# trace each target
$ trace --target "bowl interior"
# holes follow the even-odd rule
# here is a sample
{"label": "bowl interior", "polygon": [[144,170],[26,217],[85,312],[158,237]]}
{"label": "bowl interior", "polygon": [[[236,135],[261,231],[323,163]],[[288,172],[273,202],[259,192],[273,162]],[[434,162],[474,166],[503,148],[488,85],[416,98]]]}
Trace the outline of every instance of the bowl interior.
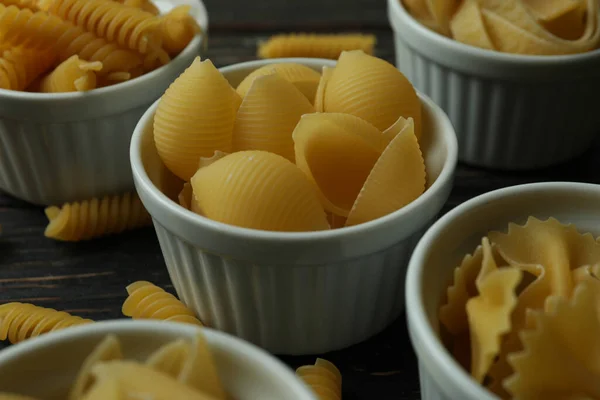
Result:
{"label": "bowl interior", "polygon": [[[50,400],[65,399],[69,389],[84,359],[99,342],[109,333],[115,333],[120,339],[124,357],[143,361],[154,349],[177,338],[190,338],[199,331],[197,327],[178,323],[169,323],[154,321],[110,321],[69,329],[27,341],[0,352],[0,388],[4,391],[13,392]],[[205,328],[204,333],[212,349],[219,373],[229,394],[238,400],[249,399],[282,399],[313,400],[312,395],[287,367],[258,348],[231,336]]]}
{"label": "bowl interior", "polygon": [[426,350],[420,356],[429,358],[434,368],[440,368],[460,387],[476,389],[478,385],[459,366],[445,350],[438,338],[439,330],[438,312],[441,302],[445,297],[445,292],[452,279],[454,268],[481,243],[481,238],[493,230],[506,232],[509,222],[524,224],[529,216],[545,219],[554,217],[563,223],[574,223],[581,233],[589,232],[596,236],[600,234],[600,186],[587,184],[554,182],[514,186],[485,194],[462,204],[444,216],[426,233],[417,247],[410,262],[407,283],[407,306],[411,328],[415,329],[414,337],[421,342]]}

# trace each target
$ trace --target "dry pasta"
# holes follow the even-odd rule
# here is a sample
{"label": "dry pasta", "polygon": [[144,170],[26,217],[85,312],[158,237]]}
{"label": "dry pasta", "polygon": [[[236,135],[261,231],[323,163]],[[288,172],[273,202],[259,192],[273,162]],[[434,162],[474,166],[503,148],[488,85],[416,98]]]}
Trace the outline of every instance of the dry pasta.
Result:
{"label": "dry pasta", "polygon": [[39,307],[32,304],[13,302],[0,305],[0,340],[8,340],[14,344],[42,334],[67,328],[73,326],[95,322],[94,321],[71,315],[68,313],[48,308]]}
{"label": "dry pasta", "polygon": [[165,291],[161,288],[147,281],[138,281],[131,284],[127,287],[128,297],[125,301],[122,307],[122,313],[127,316],[137,319],[154,319],[193,324],[202,326],[202,323],[196,317],[194,312],[187,307],[173,295]]}
{"label": "dry pasta", "polygon": [[149,0],[115,0],[123,4],[130,7],[138,8],[154,15],[158,15],[160,13],[158,8]]}
{"label": "dry pasta", "polygon": [[0,0],[0,4],[7,6],[13,5],[16,6],[20,8],[25,8],[36,11],[40,9],[39,8],[38,0]]}
{"label": "dry pasta", "polygon": [[193,18],[188,14],[192,6],[186,5],[182,5],[176,7],[161,19],[160,32],[163,48],[172,56],[177,54],[183,50],[196,34],[201,33],[201,29]]}
{"label": "dry pasta", "polygon": [[301,378],[312,390],[320,400],[342,400],[342,377],[340,372],[334,364],[318,357],[314,365],[308,365],[299,367],[296,371],[297,376]]}
{"label": "dry pasta", "polygon": [[368,54],[373,54],[376,39],[374,35],[354,34],[317,34],[294,33],[290,34],[282,34],[273,36],[263,43],[259,44],[258,52],[258,56],[262,58],[303,57],[337,59],[343,51],[354,50],[361,50]]}
{"label": "dry pasta", "polygon": [[0,89],[5,89],[21,91],[25,89],[46,70],[51,66],[55,59],[55,55],[49,52],[43,51],[38,53],[26,50],[13,49],[5,50],[0,56]]}
{"label": "dry pasta", "polygon": [[49,222],[44,233],[46,237],[63,241],[80,241],[118,233],[151,225],[151,219],[136,193],[130,192],[121,195],[107,196],[101,199],[96,198],[80,202],[67,203],[60,207],[52,206],[44,209]]}
{"label": "dry pasta", "polygon": [[49,74],[40,81],[40,91],[48,93],[63,92],[86,91],[96,88],[97,80],[96,73],[102,69],[102,63],[98,61],[90,62],[81,60],[76,54],[60,64]]}

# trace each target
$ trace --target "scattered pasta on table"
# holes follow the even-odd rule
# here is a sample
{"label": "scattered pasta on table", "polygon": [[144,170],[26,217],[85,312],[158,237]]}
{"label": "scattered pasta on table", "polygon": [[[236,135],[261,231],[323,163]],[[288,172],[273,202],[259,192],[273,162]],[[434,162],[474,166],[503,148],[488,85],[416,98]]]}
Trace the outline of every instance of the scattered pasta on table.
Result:
{"label": "scattered pasta on table", "polygon": [[259,44],[257,55],[261,58],[305,57],[316,58],[337,59],[343,51],[357,50],[361,50],[367,54],[373,55],[376,43],[376,39],[375,35],[354,33],[350,34],[326,34],[304,33],[293,33],[289,34],[278,34],[271,37],[266,41]]}
{"label": "scattered pasta on table", "polygon": [[320,400],[342,400],[342,376],[338,368],[332,362],[319,358],[318,357],[314,365],[307,365],[299,367],[296,371],[296,375],[304,381],[312,390]]}

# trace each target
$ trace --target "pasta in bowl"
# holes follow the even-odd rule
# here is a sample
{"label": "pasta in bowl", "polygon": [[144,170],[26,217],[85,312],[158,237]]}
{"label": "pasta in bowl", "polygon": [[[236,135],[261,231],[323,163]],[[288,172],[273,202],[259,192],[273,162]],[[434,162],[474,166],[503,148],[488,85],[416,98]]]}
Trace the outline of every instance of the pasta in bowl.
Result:
{"label": "pasta in bowl", "polygon": [[[170,150],[182,144],[164,139],[161,158],[156,140],[160,134],[157,101],[141,119],[132,138],[130,158],[137,192],[152,218],[166,263],[179,297],[209,326],[235,334],[278,354],[314,354],[342,348],[359,342],[382,330],[394,320],[402,310],[401,291],[406,261],[414,244],[445,203],[452,185],[457,149],[454,131],[443,113],[425,96],[418,94],[421,128],[419,141],[427,174],[424,192],[415,200],[398,210],[367,222],[345,227],[301,232],[273,231],[238,226],[202,216],[185,207],[190,188],[182,187],[183,182],[163,162],[166,158],[182,177],[190,177],[199,161],[170,158]],[[307,67],[314,73],[337,65],[330,60],[296,58],[259,61],[237,64],[211,72],[217,79],[215,86],[224,84],[221,77],[239,92],[244,92],[243,80],[260,68],[291,63]],[[284,156],[263,152],[255,160],[270,158],[284,166],[279,172],[294,171],[295,166]],[[226,165],[240,155],[241,151],[219,159],[219,155],[200,162]],[[292,156],[288,150],[292,137],[285,137],[275,151]],[[329,228],[322,210],[313,214],[316,226]],[[308,203],[319,204],[310,188],[302,191]],[[228,118],[232,105],[229,101],[221,106],[212,101],[209,106],[220,107]],[[302,181],[297,172],[290,172],[289,180],[279,178],[278,182]],[[317,108],[319,88],[314,85],[310,92]],[[202,148],[202,142],[195,142],[183,149]],[[268,75],[259,79],[268,85],[273,78]],[[184,90],[178,96],[187,96],[194,91]],[[185,120],[175,118],[173,127]],[[345,201],[343,207],[352,206],[352,201]],[[293,97],[300,103],[302,94]],[[298,91],[288,84],[289,91]],[[219,201],[208,199],[215,205]]]}
{"label": "pasta in bowl", "polygon": [[147,107],[163,93],[168,86],[204,48],[209,18],[202,2],[191,0],[134,1],[32,0],[9,6],[0,5],[0,42],[3,52],[0,57],[0,139],[4,144],[0,150],[0,190],[32,203],[43,205],[59,204],[128,191],[133,185],[127,154],[130,137],[136,122]]}

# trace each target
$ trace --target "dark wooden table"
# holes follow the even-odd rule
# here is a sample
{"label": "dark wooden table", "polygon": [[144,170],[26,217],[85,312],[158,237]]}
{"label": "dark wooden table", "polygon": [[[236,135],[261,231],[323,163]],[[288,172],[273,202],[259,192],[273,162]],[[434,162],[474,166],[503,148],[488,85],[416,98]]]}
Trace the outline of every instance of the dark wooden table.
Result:
{"label": "dark wooden table", "polygon": [[[149,228],[109,238],[73,244],[57,242],[45,238],[42,233],[47,222],[42,209],[0,193],[0,220],[3,230],[0,240],[0,303],[12,301],[29,302],[70,312],[97,320],[121,317],[120,307],[126,296],[125,285],[136,280],[149,280],[172,291],[153,228]],[[329,32],[360,31],[376,34],[378,39],[377,55],[393,62],[394,49],[383,0],[270,0],[252,1],[230,0],[205,0],[210,16],[209,56],[217,66],[255,59],[256,42],[276,32],[293,31],[308,31]],[[325,356],[340,367],[344,377],[344,399],[379,399],[412,400],[419,399],[419,386],[416,360],[410,345],[403,315],[390,328],[365,343]],[[457,171],[455,185],[445,211],[476,195],[502,187],[538,181],[572,181],[600,183],[600,143],[576,161],[550,169],[528,173],[497,173],[460,165]],[[314,362],[314,357],[282,357],[291,367]]]}

